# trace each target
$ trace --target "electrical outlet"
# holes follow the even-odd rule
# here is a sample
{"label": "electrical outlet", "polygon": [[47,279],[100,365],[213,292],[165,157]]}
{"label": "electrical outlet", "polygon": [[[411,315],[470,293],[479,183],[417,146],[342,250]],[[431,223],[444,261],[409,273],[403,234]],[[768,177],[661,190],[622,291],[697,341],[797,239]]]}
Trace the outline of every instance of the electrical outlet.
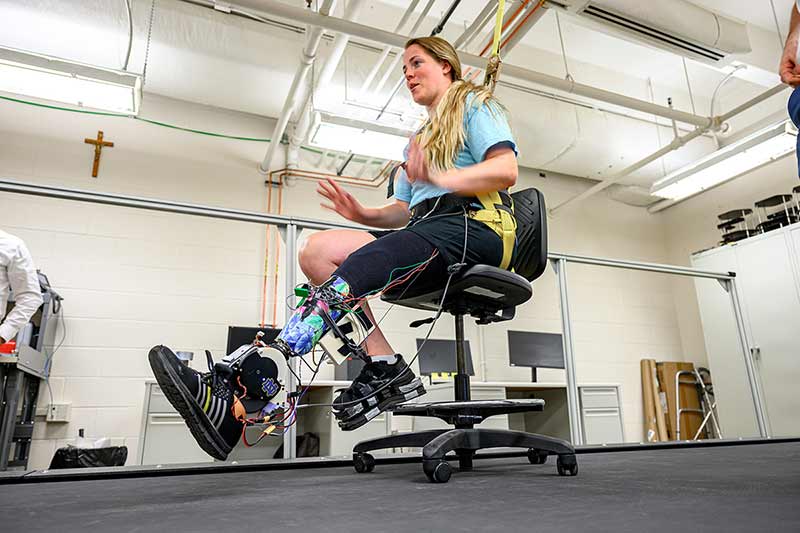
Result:
{"label": "electrical outlet", "polygon": [[53,403],[48,406],[46,417],[46,421],[51,422],[69,422],[71,411],[71,403]]}

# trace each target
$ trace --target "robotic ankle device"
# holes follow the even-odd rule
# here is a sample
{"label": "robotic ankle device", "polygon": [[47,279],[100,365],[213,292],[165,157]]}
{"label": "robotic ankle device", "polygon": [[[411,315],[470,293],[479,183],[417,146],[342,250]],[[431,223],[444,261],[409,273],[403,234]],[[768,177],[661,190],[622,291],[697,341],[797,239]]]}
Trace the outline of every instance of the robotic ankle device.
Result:
{"label": "robotic ankle device", "polygon": [[[353,309],[340,294],[330,288],[327,283],[318,287],[305,284],[297,288],[295,293],[302,298],[294,314],[304,319],[313,314],[321,318],[321,329],[313,332],[326,354],[339,365],[349,357],[356,357],[369,363],[369,358],[360,344],[375,327],[362,309]],[[235,393],[248,413],[264,409],[273,397],[277,395],[283,387],[278,378],[278,366],[274,359],[281,356],[289,363],[289,358],[306,355],[295,350],[290,336],[282,333],[273,343],[267,344],[262,341],[263,333],[259,332],[251,344],[242,346],[214,365],[214,371],[229,378],[235,386]],[[356,342],[351,337],[360,332],[361,341]],[[320,339],[329,331],[334,334],[324,340]]]}

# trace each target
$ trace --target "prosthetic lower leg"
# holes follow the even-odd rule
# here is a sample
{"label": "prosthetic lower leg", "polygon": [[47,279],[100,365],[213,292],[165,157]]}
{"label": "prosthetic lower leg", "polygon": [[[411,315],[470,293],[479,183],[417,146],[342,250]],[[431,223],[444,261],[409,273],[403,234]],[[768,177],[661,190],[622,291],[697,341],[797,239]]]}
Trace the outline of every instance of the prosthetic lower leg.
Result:
{"label": "prosthetic lower leg", "polygon": [[289,319],[272,346],[283,353],[284,357],[301,356],[309,353],[325,334],[332,329],[337,330],[336,325],[351,309],[346,300],[350,295],[350,289],[348,283],[340,277],[333,277],[318,287],[311,286],[307,288],[307,294]]}
{"label": "prosthetic lower leg", "polygon": [[[365,361],[364,369],[349,388],[340,393],[334,401],[332,407],[342,429],[351,430],[361,426],[391,406],[426,393],[424,387],[398,353],[395,363],[372,361],[360,344],[375,327],[362,309],[355,309],[355,304],[346,281],[334,276],[321,286],[307,286],[301,292],[303,298],[275,341],[260,352],[266,356],[271,350],[274,355],[281,354],[286,359],[307,354],[319,343],[325,351],[339,365],[348,357],[355,357]],[[244,352],[239,358],[242,362],[235,365],[237,369],[257,368],[256,363],[246,364],[248,354]],[[255,385],[257,394],[263,386],[256,377],[247,388]],[[350,338],[361,331],[361,342]],[[329,332],[333,334],[322,341],[323,337]]]}

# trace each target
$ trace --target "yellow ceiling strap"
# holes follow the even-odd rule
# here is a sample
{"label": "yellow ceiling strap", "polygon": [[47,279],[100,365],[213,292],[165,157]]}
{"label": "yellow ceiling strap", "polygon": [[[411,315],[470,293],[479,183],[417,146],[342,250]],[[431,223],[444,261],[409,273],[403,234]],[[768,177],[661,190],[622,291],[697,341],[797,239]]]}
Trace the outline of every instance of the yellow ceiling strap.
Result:
{"label": "yellow ceiling strap", "polygon": [[503,17],[505,9],[505,0],[498,0],[498,7],[494,32],[493,42],[490,55],[498,55],[499,53],[500,37],[501,39]]}
{"label": "yellow ceiling strap", "polygon": [[485,71],[485,75],[483,85],[487,87],[493,93],[495,88],[496,82],[499,75],[500,62],[499,50],[501,38],[504,12],[505,0],[498,0],[498,7],[494,31],[494,35],[489,59]]}
{"label": "yellow ceiling strap", "polygon": [[[473,218],[484,223],[496,232],[503,242],[503,254],[499,268],[509,269],[514,247],[516,235],[516,219],[508,212],[496,206],[502,207],[502,201],[498,191],[476,195],[484,209],[478,211],[473,214]],[[499,50],[505,6],[505,0],[499,0],[490,58],[486,68],[484,84],[493,93],[499,72],[500,62]],[[513,201],[511,208],[513,213]]]}

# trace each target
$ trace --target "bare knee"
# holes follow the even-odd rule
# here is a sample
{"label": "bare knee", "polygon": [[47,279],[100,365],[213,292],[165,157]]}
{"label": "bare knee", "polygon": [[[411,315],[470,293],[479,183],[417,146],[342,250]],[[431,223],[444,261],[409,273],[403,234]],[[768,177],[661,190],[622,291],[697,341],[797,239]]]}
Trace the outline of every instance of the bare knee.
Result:
{"label": "bare knee", "polygon": [[364,231],[354,230],[329,230],[313,234],[305,242],[299,251],[298,258],[301,269],[309,280],[315,284],[321,284],[330,277],[339,265],[354,251],[368,243],[375,240],[375,237]]}
{"label": "bare knee", "polygon": [[325,232],[311,235],[303,244],[300,249],[298,255],[299,266],[311,283],[320,284],[330,277],[336,267],[331,251],[331,247],[325,242],[330,240],[325,237]]}

